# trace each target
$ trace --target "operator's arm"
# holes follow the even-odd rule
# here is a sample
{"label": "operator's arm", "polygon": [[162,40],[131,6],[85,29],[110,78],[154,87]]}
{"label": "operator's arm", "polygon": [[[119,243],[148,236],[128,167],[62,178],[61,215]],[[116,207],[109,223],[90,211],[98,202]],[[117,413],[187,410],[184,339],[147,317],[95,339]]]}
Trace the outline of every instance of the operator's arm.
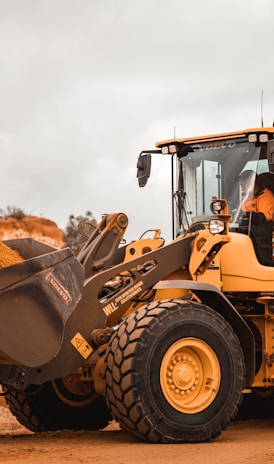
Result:
{"label": "operator's arm", "polygon": [[242,202],[240,207],[242,211],[246,213],[246,212],[255,211],[256,211],[257,200],[252,196],[245,196],[242,200]]}
{"label": "operator's arm", "polygon": [[249,215],[252,210],[252,225],[261,225],[268,221],[274,221],[274,196],[271,191],[265,188],[265,189],[261,191],[259,195],[255,197],[246,197],[243,201],[241,205],[241,210],[245,213],[242,219],[242,225],[246,225],[249,220]]}
{"label": "operator's arm", "polygon": [[255,212],[259,213],[263,213],[264,216],[266,221],[274,221],[274,196],[270,190],[266,189],[265,188],[257,198],[256,207]]}

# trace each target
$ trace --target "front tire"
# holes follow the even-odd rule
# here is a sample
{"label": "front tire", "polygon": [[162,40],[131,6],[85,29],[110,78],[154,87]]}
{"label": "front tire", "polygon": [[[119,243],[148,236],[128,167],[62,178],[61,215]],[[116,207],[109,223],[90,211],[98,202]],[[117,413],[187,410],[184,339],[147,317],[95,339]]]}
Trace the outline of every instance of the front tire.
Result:
{"label": "front tire", "polygon": [[138,439],[158,443],[187,443],[207,441],[216,437],[224,430],[235,415],[241,402],[244,383],[244,368],[243,355],[238,339],[230,326],[223,317],[205,305],[181,300],[172,300],[152,303],[132,313],[122,322],[112,340],[107,354],[106,371],[106,395],[107,403],[112,415],[122,428]]}

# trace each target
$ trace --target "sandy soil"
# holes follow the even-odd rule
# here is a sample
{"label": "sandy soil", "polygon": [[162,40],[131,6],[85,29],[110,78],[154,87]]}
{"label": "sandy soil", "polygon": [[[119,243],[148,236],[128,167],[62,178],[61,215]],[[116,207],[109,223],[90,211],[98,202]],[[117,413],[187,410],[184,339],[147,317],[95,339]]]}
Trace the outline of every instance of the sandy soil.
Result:
{"label": "sandy soil", "polygon": [[22,427],[10,413],[8,409],[0,406],[0,462],[23,464],[29,463],[42,464],[84,463],[117,464],[139,464],[143,462],[147,464],[207,464],[273,464],[274,460],[274,420],[255,420],[234,422],[216,441],[210,443],[187,445],[155,445],[136,442],[119,428],[117,424],[113,422],[108,427],[101,431],[91,432],[81,431],[77,432],[61,431],[48,433],[34,434]]}

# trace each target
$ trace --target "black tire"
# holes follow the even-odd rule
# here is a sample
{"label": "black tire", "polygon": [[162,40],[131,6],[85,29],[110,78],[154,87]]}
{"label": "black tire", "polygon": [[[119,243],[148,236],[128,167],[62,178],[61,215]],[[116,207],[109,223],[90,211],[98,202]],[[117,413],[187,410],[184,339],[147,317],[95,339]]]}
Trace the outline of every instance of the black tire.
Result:
{"label": "black tire", "polygon": [[242,391],[244,384],[244,366],[243,355],[238,339],[230,326],[223,317],[205,305],[179,300],[173,300],[152,303],[130,314],[121,324],[112,339],[107,353],[105,378],[106,382],[106,400],[113,417],[123,429],[139,440],[157,443],[187,443],[207,441],[216,437],[226,428],[230,421],[236,414],[242,399]]}
{"label": "black tire", "polygon": [[62,383],[62,379],[58,379],[58,381],[48,382],[40,386],[33,386],[22,392],[10,387],[4,387],[3,389],[6,394],[6,401],[10,410],[20,423],[30,430],[36,432],[60,430],[64,429],[77,430],[96,430],[101,429],[108,425],[111,417],[105,402],[105,398],[92,393],[80,396],[70,395],[61,388]]}

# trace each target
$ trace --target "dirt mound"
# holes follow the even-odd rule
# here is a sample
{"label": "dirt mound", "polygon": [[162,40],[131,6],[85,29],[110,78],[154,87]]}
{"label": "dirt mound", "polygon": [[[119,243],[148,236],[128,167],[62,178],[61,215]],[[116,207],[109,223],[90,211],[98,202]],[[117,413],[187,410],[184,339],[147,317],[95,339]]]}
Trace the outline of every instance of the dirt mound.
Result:
{"label": "dirt mound", "polygon": [[1,268],[15,264],[16,264],[23,261],[23,259],[17,251],[10,248],[6,245],[0,241],[0,268]]}
{"label": "dirt mound", "polygon": [[16,219],[11,217],[5,218],[0,218],[0,241],[12,239],[29,237],[41,242],[45,243],[55,248],[60,248],[64,245],[63,238],[63,231],[59,229],[55,222],[42,217],[31,216],[27,216],[21,219]]}

